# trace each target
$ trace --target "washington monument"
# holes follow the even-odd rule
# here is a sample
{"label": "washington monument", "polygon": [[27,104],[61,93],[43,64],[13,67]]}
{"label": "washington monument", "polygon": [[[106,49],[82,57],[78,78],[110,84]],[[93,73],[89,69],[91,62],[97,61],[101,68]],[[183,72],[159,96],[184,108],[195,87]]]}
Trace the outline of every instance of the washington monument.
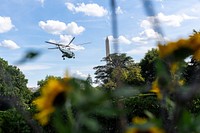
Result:
{"label": "washington monument", "polygon": [[106,47],[106,56],[107,58],[110,54],[110,49],[108,36],[105,41]]}

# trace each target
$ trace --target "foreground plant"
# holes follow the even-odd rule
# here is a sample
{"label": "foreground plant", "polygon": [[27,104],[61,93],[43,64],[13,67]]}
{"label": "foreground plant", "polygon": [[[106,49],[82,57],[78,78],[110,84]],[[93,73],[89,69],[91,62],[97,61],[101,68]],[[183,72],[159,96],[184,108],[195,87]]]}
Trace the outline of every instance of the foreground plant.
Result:
{"label": "foreground plant", "polygon": [[37,110],[38,108],[39,113],[35,115],[35,117],[42,125],[46,125],[48,123],[50,115],[54,112],[56,108],[64,105],[66,101],[68,92],[73,88],[71,86],[67,84],[69,79],[70,78],[66,78],[65,81],[53,78],[51,78],[41,89],[41,96],[34,100],[33,103],[34,105],[35,103]]}
{"label": "foreground plant", "polygon": [[132,121],[132,125],[128,128],[127,129],[125,133],[165,133],[164,130],[157,126],[153,123],[148,121],[146,118],[134,117]]}
{"label": "foreground plant", "polygon": [[[191,132],[197,133],[200,128],[197,123],[200,119],[200,117],[195,117],[187,111],[186,112],[184,107],[185,103],[193,99],[198,92],[199,84],[192,86],[186,85],[183,75],[184,65],[184,59],[189,56],[193,56],[196,60],[200,59],[199,53],[200,53],[200,35],[194,35],[187,39],[182,39],[176,42],[170,42],[163,46],[160,45],[158,50],[159,56],[157,60],[157,75],[156,80],[152,82],[151,93],[142,95],[140,89],[135,86],[121,86],[110,91],[105,91],[101,88],[94,88],[87,81],[71,78],[58,79],[54,78],[49,79],[45,85],[41,89],[41,95],[35,100],[33,102],[38,110],[38,112],[34,117],[43,125],[47,125],[50,120],[51,116],[60,116],[53,124],[58,132],[85,133],[106,132],[110,132],[110,128],[113,132],[140,133],[177,133],[191,130]],[[127,104],[126,108],[120,108],[117,106],[117,101],[123,102],[129,98],[154,96],[155,100],[156,98],[155,93],[158,99],[156,102],[160,103],[156,109],[157,113],[156,117],[151,117],[143,112],[139,115],[131,114],[134,118],[132,123],[131,123],[126,130],[115,126],[120,124],[120,116],[123,116],[124,124],[126,128],[127,124],[126,117],[129,115],[126,110],[130,109],[131,104]],[[145,103],[149,108],[144,108],[148,110],[153,106],[149,106]],[[143,115],[146,119],[137,116]]]}
{"label": "foreground plant", "polygon": [[[185,64],[185,59],[191,55],[194,60],[199,61],[200,59],[200,34],[195,34],[186,39],[181,39],[175,42],[170,42],[165,45],[158,45],[159,57],[157,64],[157,77],[156,81],[153,82],[153,90],[157,93],[161,103],[162,108],[161,111],[163,123],[163,125],[165,128],[167,133],[175,133],[179,132],[183,130],[185,125],[179,125],[179,123],[182,123],[182,119],[181,119],[184,115],[184,109],[185,111],[184,104],[187,102],[191,101],[199,92],[199,84],[195,84],[195,80],[192,85],[186,85],[185,82],[183,75]],[[191,132],[195,131],[197,127],[193,129],[191,129]]]}

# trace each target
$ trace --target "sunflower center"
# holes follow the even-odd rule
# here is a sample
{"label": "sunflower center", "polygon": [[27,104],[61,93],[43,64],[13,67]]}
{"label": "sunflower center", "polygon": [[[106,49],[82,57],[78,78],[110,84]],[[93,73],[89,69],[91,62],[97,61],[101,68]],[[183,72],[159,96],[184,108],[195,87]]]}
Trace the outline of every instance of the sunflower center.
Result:
{"label": "sunflower center", "polygon": [[65,92],[60,92],[55,98],[53,102],[53,106],[58,107],[62,106],[62,104],[63,106],[66,100],[66,96]]}
{"label": "sunflower center", "polygon": [[152,133],[149,131],[137,131],[137,133]]}

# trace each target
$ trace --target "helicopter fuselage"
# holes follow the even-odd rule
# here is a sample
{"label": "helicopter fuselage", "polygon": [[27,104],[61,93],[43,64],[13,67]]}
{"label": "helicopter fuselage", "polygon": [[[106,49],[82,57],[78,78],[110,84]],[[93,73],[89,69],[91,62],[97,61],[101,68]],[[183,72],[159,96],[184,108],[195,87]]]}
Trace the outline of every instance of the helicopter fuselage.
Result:
{"label": "helicopter fuselage", "polygon": [[44,41],[47,43],[52,44],[57,46],[53,48],[47,48],[50,49],[58,49],[61,51],[59,52],[63,52],[62,53],[63,60],[65,60],[65,57],[70,58],[75,58],[75,56],[74,52],[73,52],[70,50],[75,48],[70,47],[70,45],[75,38],[74,36],[69,43],[67,45],[54,42],[48,41]]}
{"label": "helicopter fuselage", "polygon": [[71,58],[75,58],[75,54],[71,51],[70,50],[68,47],[65,47],[59,46],[59,50],[61,51],[63,55],[62,56],[64,60],[65,58],[63,57]]}

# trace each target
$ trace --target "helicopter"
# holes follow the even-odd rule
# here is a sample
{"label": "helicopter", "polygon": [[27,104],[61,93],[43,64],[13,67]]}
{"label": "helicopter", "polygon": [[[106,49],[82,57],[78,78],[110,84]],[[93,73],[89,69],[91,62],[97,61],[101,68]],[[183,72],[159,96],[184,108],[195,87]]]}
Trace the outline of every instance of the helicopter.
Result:
{"label": "helicopter", "polygon": [[[75,48],[70,47],[70,45],[73,41],[75,38],[76,37],[73,37],[70,42],[66,45],[58,43],[51,42],[49,41],[44,41],[47,43],[52,44],[57,46],[53,48],[47,48],[50,49],[59,49],[62,53],[62,57],[64,61],[65,59],[65,57],[70,58],[75,58],[75,56],[74,52],[73,52],[70,50]],[[79,44],[81,45],[86,44],[91,42],[86,42],[88,43]]]}

